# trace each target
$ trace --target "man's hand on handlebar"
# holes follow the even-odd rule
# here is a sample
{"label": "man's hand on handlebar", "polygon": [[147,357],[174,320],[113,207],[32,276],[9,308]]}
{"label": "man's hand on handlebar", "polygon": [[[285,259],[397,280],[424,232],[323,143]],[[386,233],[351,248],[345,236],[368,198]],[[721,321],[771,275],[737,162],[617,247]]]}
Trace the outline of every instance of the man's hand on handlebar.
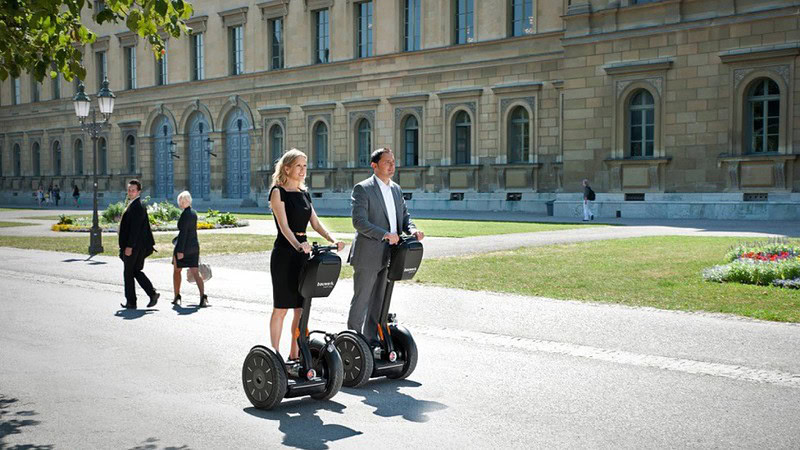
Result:
{"label": "man's hand on handlebar", "polygon": [[424,237],[424,233],[421,231],[418,230],[413,233],[413,235],[417,241],[422,241]]}
{"label": "man's hand on handlebar", "polygon": [[397,245],[400,239],[398,234],[396,233],[386,233],[384,236],[384,240],[389,241],[387,242],[391,245]]}

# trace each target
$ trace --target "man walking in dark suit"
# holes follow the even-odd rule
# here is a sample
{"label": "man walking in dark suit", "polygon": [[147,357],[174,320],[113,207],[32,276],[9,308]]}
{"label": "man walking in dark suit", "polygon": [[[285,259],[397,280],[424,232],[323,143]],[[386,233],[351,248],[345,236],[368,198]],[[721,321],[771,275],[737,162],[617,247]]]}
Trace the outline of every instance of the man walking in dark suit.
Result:
{"label": "man walking in dark suit", "polygon": [[373,176],[354,186],[351,199],[352,211],[352,222],[357,234],[352,244],[348,262],[354,267],[354,294],[351,304],[348,321],[348,328],[361,333],[372,347],[379,345],[377,331],[385,288],[389,258],[389,245],[396,245],[399,241],[399,232],[414,234],[418,240],[422,240],[424,236],[423,232],[417,230],[408,212],[400,186],[391,180],[395,170],[395,158],[390,148],[380,148],[371,154],[371,166],[374,172]]}
{"label": "man walking in dark suit", "polygon": [[131,179],[127,187],[127,194],[129,203],[122,216],[118,233],[119,239],[120,256],[124,264],[124,280],[126,303],[120,306],[129,309],[137,309],[134,278],[148,295],[150,299],[147,307],[155,306],[160,295],[155,290],[151,282],[142,271],[144,264],[145,258],[153,253],[155,244],[147,213],[139,197],[141,190],[141,183],[135,179]]}

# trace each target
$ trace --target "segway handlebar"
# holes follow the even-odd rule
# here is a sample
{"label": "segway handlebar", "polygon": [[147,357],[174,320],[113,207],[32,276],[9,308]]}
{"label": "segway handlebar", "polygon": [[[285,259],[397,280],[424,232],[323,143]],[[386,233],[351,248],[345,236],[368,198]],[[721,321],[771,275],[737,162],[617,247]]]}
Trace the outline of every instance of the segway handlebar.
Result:
{"label": "segway handlebar", "polygon": [[337,245],[328,245],[322,246],[315,242],[312,245],[312,255],[318,255],[324,253],[328,253],[332,251],[337,251],[338,249]]}

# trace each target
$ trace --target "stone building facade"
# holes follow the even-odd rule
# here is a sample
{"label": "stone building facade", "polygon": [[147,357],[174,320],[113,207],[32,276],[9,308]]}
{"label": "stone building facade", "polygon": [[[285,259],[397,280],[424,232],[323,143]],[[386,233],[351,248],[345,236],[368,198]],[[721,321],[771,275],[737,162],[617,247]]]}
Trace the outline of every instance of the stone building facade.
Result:
{"label": "stone building facade", "polygon": [[[294,146],[309,154],[309,187],[319,208],[348,208],[350,187],[371,173],[365,158],[373,148],[392,146],[399,164],[395,180],[403,186],[412,208],[524,211],[574,216],[580,204],[581,180],[588,179],[598,194],[597,216],[800,219],[800,107],[800,0],[278,0],[224,3],[197,0],[189,37],[168,40],[166,56],[157,62],[147,43],[117,26],[94,26],[99,38],[85,49],[86,93],[95,93],[105,75],[117,97],[114,115],[98,143],[99,188],[105,201],[121,199],[127,178],[140,177],[149,196],[172,199],[179,191],[189,188],[200,206],[265,205],[274,159]],[[90,190],[93,159],[92,141],[78,127],[71,100],[77,86],[62,79],[34,83],[25,75],[0,86],[0,203],[31,204],[34,189],[52,184]],[[93,10],[85,10],[88,24]]]}

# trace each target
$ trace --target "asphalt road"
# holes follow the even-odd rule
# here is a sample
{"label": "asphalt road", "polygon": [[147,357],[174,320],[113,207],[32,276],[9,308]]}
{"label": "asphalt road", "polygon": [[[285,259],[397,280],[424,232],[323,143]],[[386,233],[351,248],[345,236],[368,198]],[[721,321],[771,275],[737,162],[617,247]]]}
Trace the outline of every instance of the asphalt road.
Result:
{"label": "asphalt road", "polygon": [[[266,343],[270,285],[268,277],[259,272],[219,268],[207,286],[213,307],[197,311],[194,286],[184,286],[185,307],[169,308],[170,266],[151,262],[144,267],[164,296],[153,311],[120,312],[122,263],[112,257],[86,261],[76,255],[0,248],[0,363],[0,448],[274,448],[281,444],[298,448],[422,448],[681,447],[798,448],[800,439],[800,326],[705,314],[692,314],[436,288],[406,283],[397,286],[392,309],[413,332],[420,350],[419,366],[407,381],[375,380],[360,389],[344,389],[330,401],[288,400],[269,413],[251,408],[241,388],[241,363],[252,344]],[[341,331],[353,284],[342,279],[331,297],[314,302],[311,328]]]}

